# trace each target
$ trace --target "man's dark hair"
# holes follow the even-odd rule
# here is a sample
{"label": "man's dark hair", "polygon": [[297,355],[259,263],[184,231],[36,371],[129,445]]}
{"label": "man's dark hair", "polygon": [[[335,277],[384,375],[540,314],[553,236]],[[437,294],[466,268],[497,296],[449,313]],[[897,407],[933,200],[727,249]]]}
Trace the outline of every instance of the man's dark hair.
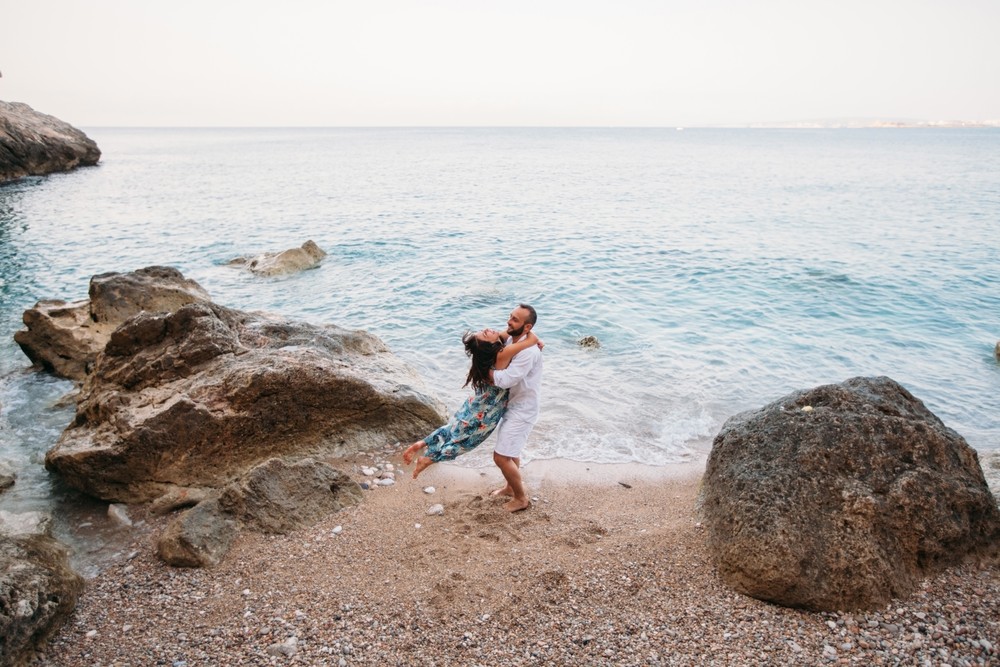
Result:
{"label": "man's dark hair", "polygon": [[521,303],[518,307],[529,311],[529,315],[527,319],[526,318],[526,323],[530,323],[534,327],[537,321],[537,314],[534,308],[530,305]]}

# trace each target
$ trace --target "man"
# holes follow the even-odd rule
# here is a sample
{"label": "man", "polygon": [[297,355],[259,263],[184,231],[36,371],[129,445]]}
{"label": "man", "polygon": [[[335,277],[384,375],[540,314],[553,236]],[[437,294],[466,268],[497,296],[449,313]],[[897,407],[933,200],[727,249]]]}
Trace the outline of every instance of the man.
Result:
{"label": "man", "polygon": [[[491,370],[490,380],[497,386],[509,389],[508,407],[498,427],[494,455],[494,461],[505,478],[506,485],[492,494],[512,497],[503,507],[511,513],[526,509],[531,506],[519,471],[521,454],[539,414],[539,403],[543,366],[541,351],[536,345],[518,353],[511,361],[505,370]],[[520,304],[511,312],[507,325],[507,335],[515,342],[533,329],[537,319],[536,309],[526,304]]]}

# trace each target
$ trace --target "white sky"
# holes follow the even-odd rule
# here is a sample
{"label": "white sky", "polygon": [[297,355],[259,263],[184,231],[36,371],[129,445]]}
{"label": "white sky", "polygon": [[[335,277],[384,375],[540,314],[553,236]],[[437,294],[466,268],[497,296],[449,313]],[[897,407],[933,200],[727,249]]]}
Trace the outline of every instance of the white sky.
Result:
{"label": "white sky", "polygon": [[0,100],[22,102],[79,126],[688,126],[851,117],[984,120],[1000,119],[1000,0],[751,0],[567,1],[391,0],[242,0],[0,0]]}

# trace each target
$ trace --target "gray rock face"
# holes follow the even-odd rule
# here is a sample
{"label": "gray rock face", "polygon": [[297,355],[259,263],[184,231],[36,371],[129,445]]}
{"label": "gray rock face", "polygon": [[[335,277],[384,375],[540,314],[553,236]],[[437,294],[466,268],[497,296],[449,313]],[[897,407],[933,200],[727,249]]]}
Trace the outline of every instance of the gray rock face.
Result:
{"label": "gray rock face", "polygon": [[72,170],[79,166],[92,166],[99,161],[101,153],[95,142],[79,130],[56,118],[36,111],[26,104],[0,101],[0,183],[32,175],[39,175]]}
{"label": "gray rock face", "polygon": [[34,650],[56,631],[66,621],[84,588],[84,580],[69,567],[67,551],[63,545],[46,535],[36,534],[16,537],[0,536],[0,665],[18,665],[26,663]]}
{"label": "gray rock face", "polygon": [[706,470],[702,502],[709,547],[722,578],[737,591],[782,605],[817,610],[841,610],[876,607],[912,591],[922,577],[971,555],[995,556],[1000,538],[1000,510],[985,481],[975,451],[899,384],[885,377],[855,379],[792,394],[758,410],[740,414],[729,419],[715,439]]}
{"label": "gray rock face", "polygon": [[316,267],[327,254],[314,241],[308,240],[300,247],[286,250],[276,253],[264,253],[258,256],[237,258],[231,261],[231,265],[241,266],[258,275],[267,276],[274,276],[298,272]]}
{"label": "gray rock face", "polygon": [[149,267],[130,273],[107,273],[94,276],[90,282],[89,299],[69,303],[59,300],[42,300],[22,315],[26,329],[15,332],[14,339],[32,362],[61,377],[81,382],[91,370],[98,354],[103,350],[115,329],[128,319],[142,312],[169,312],[189,303],[208,302],[211,297],[194,281],[185,279],[178,270],[168,267]]}
{"label": "gray rock face", "polygon": [[150,501],[178,487],[221,488],[258,463],[275,456],[336,456],[418,438],[447,421],[441,404],[421,391],[422,381],[373,335],[332,326],[316,326],[232,310],[208,302],[187,304],[172,312],[140,313],[115,329],[82,388],[75,418],[46,456],[46,468],[59,473],[70,486],[107,501],[131,503]]}
{"label": "gray rock face", "polygon": [[344,473],[327,464],[310,459],[291,462],[280,459],[272,459],[255,467],[240,482],[229,485],[221,494],[219,505],[238,518],[243,525],[260,532],[284,534],[313,523],[332,513],[362,500],[361,487]]}

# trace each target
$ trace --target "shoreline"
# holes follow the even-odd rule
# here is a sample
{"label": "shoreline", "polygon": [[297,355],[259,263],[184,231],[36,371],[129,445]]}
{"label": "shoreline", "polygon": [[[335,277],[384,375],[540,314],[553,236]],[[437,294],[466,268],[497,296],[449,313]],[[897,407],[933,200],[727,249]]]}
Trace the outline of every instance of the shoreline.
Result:
{"label": "shoreline", "polygon": [[[366,492],[363,503],[331,515],[315,526],[282,536],[243,533],[220,565],[208,570],[170,568],[156,559],[152,537],[168,518],[142,517],[147,525],[132,543],[133,554],[89,581],[75,613],[51,640],[39,665],[336,665],[617,665],[922,664],[996,664],[1000,642],[1000,566],[962,566],[926,579],[912,595],[876,611],[816,613],[780,607],[734,593],[715,576],[695,507],[702,472],[664,467],[533,461],[523,466],[533,507],[511,515],[488,493],[502,482],[499,472],[438,463],[414,482],[401,466],[396,484]],[[443,514],[428,515],[430,505],[441,503]]]}

